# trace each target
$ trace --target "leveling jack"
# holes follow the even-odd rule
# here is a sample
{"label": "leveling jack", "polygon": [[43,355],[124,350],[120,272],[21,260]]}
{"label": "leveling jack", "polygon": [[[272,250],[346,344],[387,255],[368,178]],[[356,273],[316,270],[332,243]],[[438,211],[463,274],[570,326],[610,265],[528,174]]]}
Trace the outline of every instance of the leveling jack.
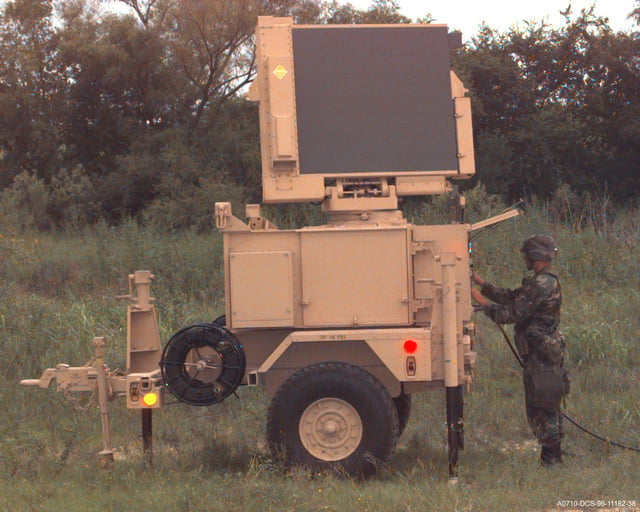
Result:
{"label": "leveling jack", "polygon": [[458,474],[457,469],[458,451],[464,449],[463,398],[464,385],[446,388],[446,408],[447,422],[448,444],[448,464],[449,480],[453,482],[457,481]]}

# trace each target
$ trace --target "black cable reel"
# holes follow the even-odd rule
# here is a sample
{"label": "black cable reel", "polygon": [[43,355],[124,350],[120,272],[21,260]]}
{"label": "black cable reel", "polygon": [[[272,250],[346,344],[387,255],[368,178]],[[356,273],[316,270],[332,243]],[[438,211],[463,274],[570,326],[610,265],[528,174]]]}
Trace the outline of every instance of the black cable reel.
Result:
{"label": "black cable reel", "polygon": [[223,326],[212,323],[203,323],[185,327],[174,334],[167,343],[163,351],[160,366],[164,383],[172,394],[180,401],[191,405],[202,406],[214,405],[221,402],[233,393],[241,383],[245,375],[246,359],[242,346],[233,333]]}

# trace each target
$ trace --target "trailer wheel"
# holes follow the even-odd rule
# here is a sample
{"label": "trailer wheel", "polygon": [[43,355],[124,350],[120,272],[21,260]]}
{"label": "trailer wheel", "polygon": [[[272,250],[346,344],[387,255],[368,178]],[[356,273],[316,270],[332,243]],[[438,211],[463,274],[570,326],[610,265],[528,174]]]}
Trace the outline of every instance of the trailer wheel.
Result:
{"label": "trailer wheel", "polygon": [[331,471],[352,476],[367,476],[373,472],[379,462],[388,460],[394,449],[398,438],[398,416],[393,400],[381,384],[371,375],[358,367],[343,363],[331,362],[313,365],[300,370],[283,383],[274,396],[269,407],[267,426],[268,443],[275,458],[282,458],[286,466],[301,466],[313,471]]}
{"label": "trailer wheel", "polygon": [[399,423],[399,435],[402,435],[408,423],[411,411],[411,395],[402,393],[397,397],[393,399],[397,411]]}

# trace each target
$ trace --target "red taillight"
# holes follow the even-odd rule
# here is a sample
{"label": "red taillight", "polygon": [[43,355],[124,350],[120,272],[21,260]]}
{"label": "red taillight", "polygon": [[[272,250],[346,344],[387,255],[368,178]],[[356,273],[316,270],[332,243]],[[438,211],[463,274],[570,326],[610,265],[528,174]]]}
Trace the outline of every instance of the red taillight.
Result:
{"label": "red taillight", "polygon": [[404,341],[403,348],[406,354],[412,354],[416,352],[418,345],[416,341],[411,339],[409,339]]}

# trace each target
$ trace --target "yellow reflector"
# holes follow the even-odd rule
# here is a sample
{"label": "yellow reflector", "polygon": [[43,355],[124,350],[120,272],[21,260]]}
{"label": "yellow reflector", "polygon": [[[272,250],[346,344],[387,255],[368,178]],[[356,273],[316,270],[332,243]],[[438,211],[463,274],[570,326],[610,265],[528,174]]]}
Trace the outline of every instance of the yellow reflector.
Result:
{"label": "yellow reflector", "polygon": [[155,406],[158,400],[157,394],[155,392],[151,392],[146,394],[143,396],[143,401],[146,406],[150,407]]}

